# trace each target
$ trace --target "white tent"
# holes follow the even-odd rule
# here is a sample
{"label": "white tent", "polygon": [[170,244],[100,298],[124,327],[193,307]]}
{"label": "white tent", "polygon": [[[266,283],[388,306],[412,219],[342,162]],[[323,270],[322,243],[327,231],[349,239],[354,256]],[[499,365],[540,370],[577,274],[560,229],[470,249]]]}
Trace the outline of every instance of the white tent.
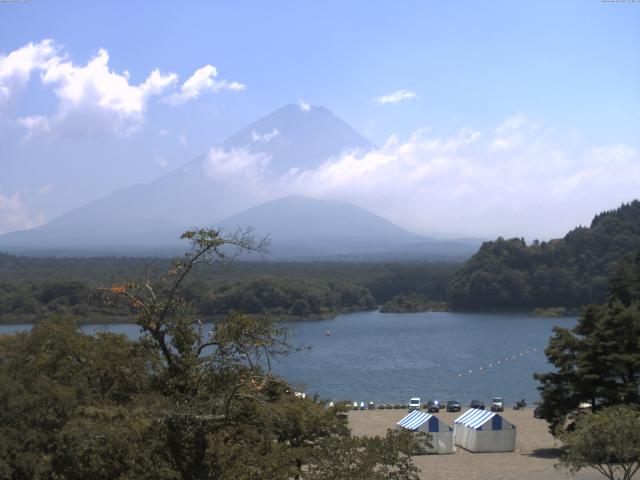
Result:
{"label": "white tent", "polygon": [[411,431],[416,432],[418,441],[422,448],[424,453],[434,453],[438,454],[455,453],[455,447],[453,441],[453,429],[433,415],[418,410],[414,410],[397,423],[398,428],[402,428]]}
{"label": "white tent", "polygon": [[464,448],[472,452],[501,452],[514,451],[516,442],[516,427],[507,421],[500,415],[496,413],[478,409],[470,409],[455,420],[454,425],[454,436],[455,444]]}

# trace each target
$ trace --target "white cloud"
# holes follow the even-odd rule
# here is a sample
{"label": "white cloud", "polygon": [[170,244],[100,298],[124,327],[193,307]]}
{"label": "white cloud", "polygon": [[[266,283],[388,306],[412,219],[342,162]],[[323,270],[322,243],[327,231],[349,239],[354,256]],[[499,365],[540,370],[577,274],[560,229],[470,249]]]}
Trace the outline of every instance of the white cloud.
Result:
{"label": "white cloud", "polygon": [[577,189],[590,183],[603,173],[602,168],[594,168],[581,170],[564,178],[558,179],[552,187],[551,192],[554,197],[565,197]]}
{"label": "white cloud", "polygon": [[527,122],[527,118],[523,113],[519,112],[510,117],[506,119],[496,128],[496,132],[500,135],[507,134],[519,129]]}
{"label": "white cloud", "polygon": [[8,196],[0,195],[0,234],[16,230],[30,229],[45,223],[45,219],[43,213],[32,214],[23,201],[19,193],[15,193]]}
{"label": "white cloud", "polygon": [[32,136],[37,135],[41,133],[48,133],[50,130],[50,126],[48,118],[44,116],[40,115],[33,115],[35,116],[22,117],[16,120],[16,123],[20,126],[26,129],[27,133],[23,138],[23,141],[28,141]]}
{"label": "white cloud", "polygon": [[637,151],[631,147],[623,143],[618,143],[618,144],[602,147],[597,147],[590,149],[588,153],[590,161],[598,165],[611,165],[617,163],[625,163],[638,156]]}
{"label": "white cloud", "polygon": [[203,161],[203,167],[206,175],[216,179],[221,179],[240,178],[244,177],[251,178],[256,178],[264,172],[269,164],[271,159],[269,155],[262,153],[252,153],[245,149],[237,149],[227,150],[217,147],[213,147],[208,153],[206,157]]}
{"label": "white cloud", "polygon": [[277,130],[279,129],[274,128],[271,132],[260,134],[254,131],[251,132],[252,140],[254,142],[262,142],[267,143],[269,142],[280,134],[281,133]]}
{"label": "white cloud", "polygon": [[187,137],[185,134],[180,134],[178,137],[179,142],[184,146],[187,146],[188,142]]}
{"label": "white cloud", "polygon": [[179,92],[175,92],[166,98],[169,104],[180,104],[190,100],[195,99],[206,92],[217,92],[225,89],[235,91],[243,91],[247,86],[236,81],[230,82],[226,80],[216,80],[218,73],[216,68],[211,65],[207,65],[195,71],[193,75],[182,84]]}
{"label": "white cloud", "polygon": [[298,103],[298,105],[301,111],[305,112],[309,112],[311,109],[311,108],[310,104],[306,103],[301,99],[300,99]]}
{"label": "white cloud", "polygon": [[87,136],[109,134],[130,134],[139,128],[144,121],[148,103],[152,98],[169,94],[167,98],[179,103],[196,98],[205,92],[226,89],[235,91],[244,90],[245,84],[216,79],[217,71],[213,65],[207,65],[199,69],[182,84],[179,91],[170,92],[178,86],[178,76],[174,73],[163,73],[157,68],[150,72],[146,79],[138,84],[131,83],[129,71],[116,72],[109,68],[109,55],[106,49],[99,49],[98,53],[84,65],[75,65],[53,40],[45,40],[38,43],[31,43],[4,55],[0,54],[0,114],[26,86],[33,72],[40,72],[40,79],[43,85],[50,87],[59,100],[56,112],[50,115],[36,114],[22,117],[13,123],[27,130],[25,140],[44,133],[56,136]]}
{"label": "white cloud", "polygon": [[144,119],[143,115],[150,98],[161,94],[176,83],[177,75],[173,73],[163,74],[157,69],[151,72],[145,81],[138,85],[130,85],[128,72],[119,74],[109,69],[109,56],[106,50],[100,49],[97,55],[84,66],[76,66],[70,61],[65,61],[60,58],[53,59],[44,70],[41,76],[43,84],[52,86],[54,92],[60,101],[57,113],[53,117],[56,124],[56,130],[74,134],[89,135],[107,133],[128,134],[136,130]]}
{"label": "white cloud", "polygon": [[440,181],[443,176],[458,175],[463,165],[458,157],[461,151],[480,139],[480,133],[469,129],[462,129],[455,137],[441,139],[425,138],[423,130],[415,132],[407,142],[401,143],[396,136],[391,136],[382,149],[363,153],[359,151],[350,151],[338,158],[328,160],[317,168],[298,171],[288,175],[285,180],[288,186],[299,192],[311,191],[320,196],[351,196],[350,191],[356,193],[359,201],[370,195],[378,196],[382,192],[387,196],[392,192],[396,195],[411,192],[415,194],[414,187],[423,185],[433,179]]}
{"label": "white cloud", "polygon": [[575,225],[588,223],[595,213],[638,197],[640,181],[640,154],[626,143],[590,148],[578,147],[565,137],[553,137],[532,126],[528,119],[502,123],[504,133],[520,133],[520,141],[508,150],[494,150],[496,129],[491,129],[487,136],[471,128],[462,128],[448,136],[435,136],[425,129],[418,130],[404,141],[393,134],[381,149],[370,151],[348,151],[313,168],[294,168],[275,180],[269,173],[269,157],[264,154],[242,150],[231,151],[211,150],[206,166],[210,175],[271,198],[296,193],[323,198],[342,199],[364,206],[409,229],[424,232],[451,232],[492,238],[498,235],[548,238],[560,236]]}
{"label": "white cloud", "polygon": [[169,135],[169,133],[170,133],[168,129],[161,129],[158,131],[158,135],[161,136],[165,137]]}
{"label": "white cloud", "polygon": [[393,103],[397,103],[401,101],[414,99],[418,97],[417,93],[413,91],[401,89],[393,92],[389,94],[374,98],[374,102],[381,104]]}
{"label": "white cloud", "polygon": [[44,40],[38,43],[30,43],[25,46],[13,51],[6,55],[0,54],[0,108],[11,100],[14,95],[22,90],[30,79],[32,71],[46,68],[52,58],[56,55],[57,49],[52,40]]}
{"label": "white cloud", "polygon": [[580,151],[568,149],[564,144],[547,138],[525,137],[520,145],[502,155],[492,150],[492,141],[482,141],[478,132],[468,131],[447,139],[424,138],[419,133],[403,143],[393,136],[382,149],[363,154],[351,153],[326,162],[318,168],[297,172],[287,178],[284,187],[299,193],[349,200],[367,207],[415,231],[445,231],[476,235],[511,235],[546,238],[559,236],[580,223],[587,224],[595,213],[639,197],[640,173],[640,157],[635,150],[625,145],[615,145]]}
{"label": "white cloud", "polygon": [[522,145],[523,141],[524,130],[532,132],[539,128],[539,123],[530,122],[524,114],[518,112],[503,121],[495,130],[495,135],[490,146],[491,151],[506,151],[515,149]]}
{"label": "white cloud", "polygon": [[169,163],[167,159],[159,155],[155,155],[154,159],[156,164],[162,169],[164,169],[167,167]]}
{"label": "white cloud", "polygon": [[43,185],[38,191],[41,195],[45,195],[49,193],[53,190],[54,186],[53,184],[45,184],[47,185]]}
{"label": "white cloud", "polygon": [[521,145],[522,141],[522,137],[518,134],[514,134],[504,137],[498,137],[494,138],[491,144],[491,148],[493,151],[504,150],[509,150],[517,147]]}

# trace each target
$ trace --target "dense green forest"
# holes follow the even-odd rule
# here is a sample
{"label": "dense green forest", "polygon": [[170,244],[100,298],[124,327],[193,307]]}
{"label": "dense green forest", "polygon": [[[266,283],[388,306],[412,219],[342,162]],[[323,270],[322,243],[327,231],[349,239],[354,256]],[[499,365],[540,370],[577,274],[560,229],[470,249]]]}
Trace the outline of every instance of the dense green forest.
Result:
{"label": "dense green forest", "polygon": [[640,248],[640,202],[635,200],[614,210],[604,212],[595,216],[589,227],[578,227],[568,233],[564,238],[545,242],[534,241],[530,246],[522,239],[500,239],[484,243],[478,252],[457,271],[449,287],[449,301],[454,309],[490,309],[511,308],[515,309],[560,306],[572,308],[603,301],[618,263],[622,258]]}
{"label": "dense green forest", "polygon": [[[218,269],[195,268],[192,275],[185,283],[185,296],[199,314],[206,318],[224,315],[232,311],[241,311],[253,314],[269,314],[275,318],[311,318],[331,316],[340,313],[373,309],[390,301],[395,306],[397,298],[420,298],[423,306],[424,300],[446,302],[447,286],[458,264],[438,263],[409,263],[287,262],[238,262],[227,268]],[[0,323],[30,323],[54,314],[75,316],[80,322],[127,322],[136,311],[131,305],[122,304],[115,306],[105,304],[98,290],[147,278],[161,282],[163,272],[171,268],[172,260],[153,258],[102,257],[77,258],[27,257],[0,254]]]}
{"label": "dense green forest", "polygon": [[[268,314],[276,318],[298,317],[303,318],[374,309],[376,304],[368,289],[355,285],[338,282],[306,279],[259,278],[252,281],[215,284],[201,284],[191,283],[185,290],[185,298],[189,300],[196,312],[205,318],[214,318],[236,311],[252,314]],[[112,305],[105,301],[99,289],[89,287],[86,283],[78,281],[8,284],[0,285],[0,307],[1,323],[33,322],[51,315],[71,315],[83,322],[106,321],[110,322],[129,321],[135,312],[134,306],[130,304]]]}

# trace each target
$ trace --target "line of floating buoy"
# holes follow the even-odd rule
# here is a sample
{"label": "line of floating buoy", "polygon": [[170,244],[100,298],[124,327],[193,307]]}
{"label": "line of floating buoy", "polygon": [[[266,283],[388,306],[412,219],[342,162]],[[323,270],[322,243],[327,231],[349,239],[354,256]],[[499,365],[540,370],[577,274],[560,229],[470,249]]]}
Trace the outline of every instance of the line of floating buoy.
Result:
{"label": "line of floating buoy", "polygon": [[[487,366],[478,366],[477,371],[481,373],[485,371],[486,369],[500,366],[506,364],[506,362],[512,361],[539,351],[537,347],[531,347],[515,354],[509,356],[505,356],[503,360],[497,360],[488,364]],[[457,374],[457,377],[460,378],[474,373],[472,369],[469,369],[465,372],[461,372]]]}

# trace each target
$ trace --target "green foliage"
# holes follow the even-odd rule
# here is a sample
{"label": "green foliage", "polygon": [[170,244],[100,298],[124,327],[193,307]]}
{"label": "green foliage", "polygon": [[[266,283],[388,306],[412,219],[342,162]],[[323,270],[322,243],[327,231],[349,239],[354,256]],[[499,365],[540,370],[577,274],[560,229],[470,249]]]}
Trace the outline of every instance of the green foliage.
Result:
{"label": "green foliage", "polygon": [[[420,297],[423,302],[445,302],[447,293],[447,286],[457,265],[453,264],[425,263],[421,264],[385,263],[314,263],[236,262],[231,269],[207,269],[204,265],[196,264],[184,282],[183,296],[203,318],[215,318],[233,311],[262,315],[268,314],[275,318],[311,318],[372,309],[396,296]],[[96,286],[108,284],[127,285],[132,278],[143,277],[153,282],[162,282],[161,272],[171,270],[174,262],[168,259],[108,258],[55,258],[17,257],[0,253],[0,323],[31,323],[51,315],[70,315],[83,323],[130,322],[137,312],[129,302],[105,303],[94,295]]]}
{"label": "green foliage", "polygon": [[221,285],[216,291],[203,296],[199,311],[205,315],[220,315],[236,310],[251,314],[268,314],[280,317],[286,316],[303,317],[314,315],[331,315],[348,312],[374,309],[376,304],[370,292],[365,288],[341,282],[301,279],[260,278],[252,281]]}
{"label": "green foliage", "polygon": [[109,315],[117,315],[124,316],[130,314],[130,309],[121,309],[117,312],[113,312],[108,307],[97,302],[91,288],[85,282],[57,280],[38,283],[24,282],[15,284],[9,283],[0,285],[0,314],[2,318],[1,323],[34,323],[37,319],[55,315],[83,317],[97,317]]}
{"label": "green foliage", "polygon": [[618,274],[612,281],[613,287],[606,304],[592,305],[587,308],[576,326],[572,330],[556,327],[545,352],[550,362],[556,367],[556,371],[542,374],[536,374],[535,378],[541,382],[542,416],[549,421],[552,431],[564,425],[568,416],[573,413],[581,402],[591,402],[593,407],[623,404],[640,404],[640,288],[640,251],[633,259],[624,259]]}
{"label": "green foliage", "polygon": [[573,307],[604,301],[608,287],[607,279],[613,275],[617,264],[625,256],[640,248],[640,201],[635,200],[615,210],[599,214],[593,220],[589,228],[579,227],[571,231],[562,239],[540,242],[536,241],[528,247],[523,239],[501,239],[483,244],[479,251],[456,273],[449,286],[449,295],[452,306],[457,309],[475,309]]}
{"label": "green foliage", "polygon": [[[376,303],[368,289],[348,283],[322,280],[270,278],[261,278],[256,280],[218,284],[200,284],[190,283],[183,293],[203,318],[215,318],[237,310],[249,314],[270,315],[280,318],[305,318],[315,316],[328,316],[356,311],[375,309]],[[137,310],[129,303],[121,302],[117,304],[101,301],[87,284],[80,282],[54,281],[56,282],[9,284],[0,285],[0,305],[1,323],[33,323],[39,318],[45,318],[50,315],[71,315],[85,322],[130,322]]]}
{"label": "green foliage", "polygon": [[584,414],[579,418],[573,431],[564,433],[561,437],[564,444],[563,452],[559,466],[568,469],[573,473],[584,468],[593,468],[607,478],[611,480],[630,480],[640,468],[640,413],[637,408],[632,408],[628,406],[609,407],[594,414]]}
{"label": "green foliage", "polygon": [[25,479],[51,478],[61,455],[65,454],[64,443],[60,436],[71,420],[76,418],[88,406],[119,409],[122,405],[134,405],[145,400],[153,385],[152,373],[157,360],[153,353],[119,335],[101,334],[95,337],[79,334],[71,322],[53,319],[35,326],[30,332],[0,338],[0,384],[4,386],[0,392],[0,451],[3,456],[0,462],[12,475],[3,478]]}
{"label": "green foliage", "polygon": [[410,313],[430,311],[438,311],[440,312],[449,310],[447,303],[442,301],[434,301],[415,293],[410,293],[408,294],[400,294],[395,296],[383,304],[380,310],[383,313]]}
{"label": "green foliage", "polygon": [[164,433],[161,423],[154,419],[149,409],[139,406],[132,408],[128,406],[86,407],[78,411],[60,430],[56,438],[56,452],[52,459],[51,471],[56,475],[69,480],[83,480],[89,478],[97,480],[126,479],[155,479],[159,478],[174,479],[179,478],[171,464],[171,458],[167,454],[163,440]]}
{"label": "green foliage", "polygon": [[[322,472],[329,472],[337,478],[392,478],[400,480],[416,478],[405,441],[392,434],[383,439],[352,439],[348,433],[346,416],[340,408],[327,408],[323,403],[295,397],[286,383],[269,372],[270,358],[288,353],[287,332],[273,325],[267,318],[234,313],[207,333],[185,295],[188,291],[186,280],[198,264],[211,265],[226,260],[229,246],[260,251],[261,247],[250,235],[221,236],[217,231],[201,230],[187,233],[194,249],[181,260],[175,262],[167,275],[102,291],[115,307],[120,301],[135,309],[143,335],[136,343],[114,334],[84,335],[71,320],[52,319],[38,323],[29,332],[0,337],[0,465],[0,477],[13,480],[104,479],[157,479],[161,480],[329,478]],[[336,448],[356,458],[354,465],[346,464]]]}
{"label": "green foliage", "polygon": [[400,432],[389,430],[385,438],[375,437],[354,438],[350,437],[331,437],[324,439],[313,453],[313,459],[304,478],[308,480],[323,480],[327,479],[338,480],[418,480],[418,469],[413,465],[408,454],[414,448],[410,432]]}

